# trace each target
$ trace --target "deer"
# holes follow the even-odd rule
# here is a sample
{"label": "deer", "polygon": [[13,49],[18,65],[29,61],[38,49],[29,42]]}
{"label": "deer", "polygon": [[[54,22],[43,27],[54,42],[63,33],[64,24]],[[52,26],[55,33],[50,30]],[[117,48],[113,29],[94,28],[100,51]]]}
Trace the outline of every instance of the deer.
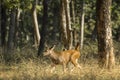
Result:
{"label": "deer", "polygon": [[54,70],[56,65],[61,64],[63,67],[63,71],[66,72],[66,67],[70,61],[74,66],[74,67],[71,71],[76,67],[79,67],[77,68],[81,69],[81,67],[78,62],[79,56],[80,58],[79,44],[80,43],[78,43],[75,48],[75,49],[66,50],[58,52],[57,53],[54,49],[56,45],[55,45],[52,47],[46,50],[43,54],[43,56],[48,56],[51,60],[53,64],[52,66],[53,68],[51,70],[52,73],[53,71]]}

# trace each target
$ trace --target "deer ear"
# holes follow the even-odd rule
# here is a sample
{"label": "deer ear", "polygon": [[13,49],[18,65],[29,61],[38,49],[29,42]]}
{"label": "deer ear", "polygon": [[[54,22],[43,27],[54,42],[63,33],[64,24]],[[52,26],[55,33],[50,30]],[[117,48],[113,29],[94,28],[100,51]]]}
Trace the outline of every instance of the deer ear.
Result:
{"label": "deer ear", "polygon": [[50,48],[47,41],[45,41],[44,45],[47,50],[50,49],[48,50],[52,49]]}
{"label": "deer ear", "polygon": [[55,45],[50,49],[53,50],[54,49],[56,45]]}

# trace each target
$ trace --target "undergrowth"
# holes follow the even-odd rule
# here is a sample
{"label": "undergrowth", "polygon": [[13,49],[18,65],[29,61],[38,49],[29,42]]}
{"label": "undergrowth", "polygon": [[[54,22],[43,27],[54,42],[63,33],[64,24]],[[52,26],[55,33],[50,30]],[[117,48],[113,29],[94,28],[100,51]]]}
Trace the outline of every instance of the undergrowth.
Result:
{"label": "undergrowth", "polygon": [[[71,67],[73,67],[73,65],[71,64],[69,64],[70,67],[66,73],[63,73],[63,70],[61,65],[56,66],[56,68],[54,72],[52,73],[50,72],[51,68],[51,61],[46,57],[36,57],[37,55],[37,50],[34,49],[30,47],[25,47],[20,50],[21,51],[16,50],[14,54],[10,54],[14,57],[13,58],[11,61],[10,65],[7,65],[4,61],[2,54],[0,53],[0,80],[119,80],[120,78],[120,45],[119,47],[120,43],[118,42],[114,42],[114,51],[116,59],[116,63],[115,68],[111,70],[103,69],[99,68],[97,62],[97,44],[96,42],[92,42],[90,43],[85,43],[85,47],[84,45],[82,52],[81,50],[81,56],[79,60],[79,62],[82,68],[81,70],[76,68],[73,72],[70,72]],[[0,51],[1,52],[1,48]]]}

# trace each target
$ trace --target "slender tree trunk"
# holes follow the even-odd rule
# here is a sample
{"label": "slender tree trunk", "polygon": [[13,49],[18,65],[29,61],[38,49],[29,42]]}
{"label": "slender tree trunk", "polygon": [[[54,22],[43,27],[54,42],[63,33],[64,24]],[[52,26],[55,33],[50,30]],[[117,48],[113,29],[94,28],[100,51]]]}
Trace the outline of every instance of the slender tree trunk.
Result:
{"label": "slender tree trunk", "polygon": [[35,46],[37,47],[39,45],[40,39],[39,26],[38,27],[37,15],[36,6],[38,2],[38,0],[34,0],[33,5],[32,12],[34,25],[34,29],[35,35],[34,33],[35,39]]}
{"label": "slender tree trunk", "polygon": [[97,27],[95,23],[95,26],[92,32],[92,40],[95,41],[96,41],[97,37]]}
{"label": "slender tree trunk", "polygon": [[81,50],[83,48],[84,36],[84,15],[85,17],[84,8],[84,0],[82,0],[81,3],[82,7],[81,5],[81,21],[80,19],[81,23],[81,30],[80,28],[81,31],[81,35],[80,42]]}
{"label": "slender tree trunk", "polygon": [[97,24],[98,40],[98,53],[100,58],[99,59],[99,65],[100,67],[104,67],[110,69],[114,67],[115,63],[115,58],[113,50],[114,49],[113,46],[112,36],[111,23],[111,4],[112,0],[97,0],[97,6],[96,4],[97,8],[96,7],[97,11],[96,9],[97,13]]}
{"label": "slender tree trunk", "polygon": [[78,41],[78,36],[76,28],[73,28],[73,46],[75,46]]}
{"label": "slender tree trunk", "polygon": [[42,21],[42,26],[40,34],[41,34],[41,39],[39,44],[38,55],[39,57],[41,53],[42,54],[43,51],[45,46],[44,45],[46,40],[47,30],[48,16],[48,6],[47,1],[49,0],[43,0],[43,21],[42,19],[43,23]]}
{"label": "slender tree trunk", "polygon": [[71,21],[73,29],[72,33],[73,35],[73,46],[75,46],[77,42],[76,35],[75,20],[75,0],[71,0],[70,6],[71,10],[70,8],[71,17]]}
{"label": "slender tree trunk", "polygon": [[20,41],[19,40],[20,44],[24,44],[25,39],[27,42],[26,38],[27,34],[26,35],[25,26],[26,26],[25,23],[26,25],[25,21],[26,17],[25,19],[25,15],[27,15],[25,11],[23,10],[21,14],[21,15],[20,28],[19,26],[20,31],[19,35]]}
{"label": "slender tree trunk", "polygon": [[75,1],[73,0],[71,0],[71,4],[70,2],[71,6],[71,15],[72,19],[70,20],[72,20],[72,24],[73,28],[75,28],[74,24],[75,26],[75,8],[74,4],[75,6]]}
{"label": "slender tree trunk", "polygon": [[61,40],[63,43],[65,48],[68,48],[68,41],[67,40],[68,38],[66,25],[66,21],[65,8],[64,2],[63,1],[65,0],[61,0],[60,13],[60,18],[61,32]]}
{"label": "slender tree trunk", "polygon": [[70,4],[69,0],[62,0],[64,1],[65,9],[66,21],[66,25],[68,38],[67,41],[68,39],[68,43],[69,49],[71,49],[73,45],[73,38],[71,24],[71,20],[70,13],[69,2]]}
{"label": "slender tree trunk", "polygon": [[19,23],[21,11],[18,7],[17,9],[16,20],[15,35],[15,47],[18,47],[20,36],[19,37],[20,33],[20,28]]}

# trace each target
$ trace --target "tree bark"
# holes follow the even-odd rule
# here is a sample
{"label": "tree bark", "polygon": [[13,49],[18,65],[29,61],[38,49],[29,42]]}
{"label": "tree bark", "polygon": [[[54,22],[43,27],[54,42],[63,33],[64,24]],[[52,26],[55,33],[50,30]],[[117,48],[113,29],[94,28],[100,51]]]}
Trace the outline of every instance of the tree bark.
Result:
{"label": "tree bark", "polygon": [[117,40],[120,41],[120,26],[117,31],[117,35],[115,36],[117,36]]}
{"label": "tree bark", "polygon": [[74,24],[75,26],[75,8],[74,4],[75,6],[75,1],[73,0],[71,0],[71,4],[70,2],[71,6],[71,15],[72,19],[70,20],[72,20],[72,24],[73,28],[75,28]]}
{"label": "tree bark", "polygon": [[[60,18],[59,13],[60,15],[60,8],[59,10],[60,6],[60,3],[57,1],[53,1],[53,6],[54,4],[53,9],[53,21],[54,21],[53,25],[52,36],[51,35],[53,41],[54,40],[59,40],[59,36],[60,32],[59,29],[60,31]],[[59,35],[56,34],[57,32],[58,34]]]}
{"label": "tree bark", "polygon": [[75,0],[71,0],[70,7],[71,19],[71,23],[73,30],[72,29],[73,42],[73,46],[75,46],[77,42],[76,35],[75,20],[75,3],[76,1]]}
{"label": "tree bark", "polygon": [[115,58],[113,50],[114,50],[113,46],[112,35],[111,18],[111,4],[112,0],[97,0],[97,6],[96,4],[97,8],[96,7],[97,15],[97,27],[98,37],[97,35],[98,41],[98,47],[99,61],[99,65],[100,67],[104,67],[110,69],[114,67],[115,63]]}
{"label": "tree bark", "polygon": [[65,9],[66,19],[67,29],[68,41],[69,44],[68,45],[70,50],[73,46],[73,37],[72,33],[71,22],[70,11],[69,4],[70,4],[69,0],[64,0]]}
{"label": "tree bark", "polygon": [[13,51],[14,47],[14,43],[15,35],[14,37],[15,30],[15,26],[16,20],[15,22],[16,18],[15,20],[16,16],[16,10],[14,6],[11,10],[10,19],[10,23],[8,36],[7,49],[8,50],[7,53],[9,53]]}
{"label": "tree bark", "polygon": [[68,45],[68,49],[71,49],[73,45],[73,37],[72,33],[71,22],[70,13],[69,2],[70,4],[69,0],[62,0],[64,5],[65,12],[66,20],[66,24],[67,36],[67,40],[68,44],[66,45]]}
{"label": "tree bark", "polygon": [[65,48],[68,48],[68,41],[67,40],[68,38],[66,24],[66,20],[65,9],[64,0],[61,0],[60,11],[60,19],[61,33],[61,40]]}
{"label": "tree bark", "polygon": [[95,23],[95,26],[92,32],[92,40],[95,41],[96,41],[97,37],[97,27]]}
{"label": "tree bark", "polygon": [[39,26],[38,27],[37,14],[36,8],[38,1],[39,0],[34,0],[33,5],[32,12],[33,18],[34,28],[34,32],[35,44],[36,47],[39,45],[40,39]]}
{"label": "tree bark", "polygon": [[1,45],[3,48],[6,44],[6,38],[5,40],[6,36],[6,30],[7,32],[6,28],[7,16],[6,12],[6,8],[3,2],[1,5]]}
{"label": "tree bark", "polygon": [[16,23],[15,27],[16,25],[15,30],[15,47],[20,47],[18,46],[19,44],[19,39],[22,38],[18,35],[20,35],[20,25],[19,24],[21,11],[18,7],[17,9],[16,19]]}
{"label": "tree bark", "polygon": [[1,42],[1,19],[2,21],[1,16],[1,0],[0,3],[0,48],[2,43]]}
{"label": "tree bark", "polygon": [[42,24],[41,33],[40,31],[41,39],[39,45],[38,52],[38,56],[40,56],[40,53],[41,55],[44,49],[45,45],[44,46],[46,39],[47,30],[48,16],[48,5],[47,1],[49,0],[43,0],[43,18],[42,22],[43,20]]}
{"label": "tree bark", "polygon": [[81,30],[80,28],[81,32],[80,38],[81,36],[80,40],[80,44],[81,50],[83,48],[84,36],[84,15],[85,17],[84,8],[84,0],[82,0],[81,3],[81,20],[80,18],[81,24]]}

